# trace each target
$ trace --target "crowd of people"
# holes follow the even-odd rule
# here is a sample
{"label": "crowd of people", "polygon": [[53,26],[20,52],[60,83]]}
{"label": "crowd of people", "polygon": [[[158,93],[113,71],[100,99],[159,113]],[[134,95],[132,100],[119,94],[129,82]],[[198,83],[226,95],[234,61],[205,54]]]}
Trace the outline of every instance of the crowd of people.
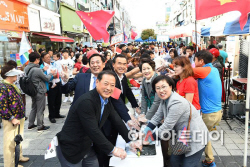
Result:
{"label": "crowd of people", "polygon": [[[4,167],[14,167],[14,159],[15,145],[14,138],[20,128],[20,135],[24,133],[24,122],[28,117],[28,130],[37,129],[38,132],[43,132],[51,127],[44,125],[44,113],[47,100],[49,119],[53,126],[57,119],[67,118],[61,131],[57,133],[58,146],[56,150],[58,159],[63,167],[81,167],[107,167],[111,156],[126,158],[126,151],[116,146],[118,132],[133,150],[142,149],[142,146],[150,144],[157,139],[161,140],[161,144],[164,167],[168,166],[169,159],[172,166],[195,167],[200,161],[203,151],[206,159],[202,161],[203,167],[215,167],[211,143],[208,139],[208,143],[190,141],[191,151],[179,155],[173,154],[169,155],[170,142],[165,140],[166,134],[157,136],[153,131],[157,126],[159,134],[168,131],[181,131],[185,126],[189,125],[191,133],[195,131],[212,131],[222,118],[222,92],[223,68],[227,59],[227,55],[221,44],[217,46],[211,45],[205,50],[195,52],[195,47],[168,43],[160,44],[155,43],[145,44],[121,44],[117,46],[99,45],[95,48],[83,46],[77,43],[75,48],[67,48],[46,52],[43,48],[29,54],[29,62],[20,69],[14,61],[10,60],[1,70],[0,95],[0,116],[2,120],[4,139]],[[36,95],[31,97],[32,103],[30,114],[26,116],[25,107],[25,94],[19,84],[20,77],[28,76],[37,90]],[[154,137],[144,139],[142,143],[140,140],[132,141],[129,137],[129,129],[141,130],[144,137],[150,132]],[[137,101],[130,87],[140,85],[141,99]],[[68,103],[70,109],[67,115],[60,115],[61,102]],[[19,161],[25,162],[30,159],[23,156],[21,151]],[[129,110],[126,105],[129,102],[134,110]],[[146,128],[141,129],[141,123],[147,123]],[[117,91],[120,92],[116,98]]]}

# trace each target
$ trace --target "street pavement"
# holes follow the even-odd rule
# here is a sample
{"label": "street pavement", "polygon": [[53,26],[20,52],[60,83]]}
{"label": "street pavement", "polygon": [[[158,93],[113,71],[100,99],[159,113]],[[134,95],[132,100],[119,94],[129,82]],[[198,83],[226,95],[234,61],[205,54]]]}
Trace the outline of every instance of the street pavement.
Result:
{"label": "street pavement", "polygon": [[[44,160],[44,155],[48,146],[52,139],[61,129],[66,119],[57,119],[55,124],[51,124],[48,118],[48,107],[46,106],[44,117],[44,124],[51,127],[50,129],[39,134],[36,129],[28,130],[28,121],[29,120],[25,121],[24,134],[24,141],[22,142],[23,148],[23,154],[29,157],[31,161],[21,164],[25,167],[60,167],[60,163],[59,163],[57,158],[53,158],[48,160]],[[219,132],[222,130],[224,131],[223,136],[224,134],[223,146],[220,140],[212,142],[213,150],[215,157],[215,161],[218,167],[239,167],[243,165],[244,143],[244,125],[238,121],[234,121],[230,120],[228,121],[234,130],[230,130],[230,129],[223,119],[217,128]],[[0,167],[4,166],[3,165],[3,129],[0,129]],[[70,102],[62,103],[61,114],[67,115],[70,106]],[[31,98],[28,96],[26,96],[27,104],[26,109],[28,117],[31,109]],[[250,166],[250,157],[248,156],[248,166]],[[248,146],[248,155],[250,155],[250,150]]]}

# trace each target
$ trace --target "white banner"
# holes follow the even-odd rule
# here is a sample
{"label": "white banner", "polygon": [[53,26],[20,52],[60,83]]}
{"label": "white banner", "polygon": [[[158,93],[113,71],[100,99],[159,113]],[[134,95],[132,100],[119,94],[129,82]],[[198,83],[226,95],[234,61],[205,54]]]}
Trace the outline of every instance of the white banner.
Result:
{"label": "white banner", "polygon": [[114,45],[120,43],[124,41],[124,35],[123,34],[119,34],[114,36],[111,38],[111,45]]}
{"label": "white banner", "polygon": [[160,42],[169,42],[169,36],[167,35],[157,35],[157,41]]}

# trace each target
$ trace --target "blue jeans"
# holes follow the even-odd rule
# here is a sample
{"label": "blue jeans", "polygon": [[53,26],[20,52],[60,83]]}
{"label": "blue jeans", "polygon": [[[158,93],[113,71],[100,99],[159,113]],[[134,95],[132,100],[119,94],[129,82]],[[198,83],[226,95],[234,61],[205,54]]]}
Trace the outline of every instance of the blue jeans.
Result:
{"label": "blue jeans", "polygon": [[197,167],[200,162],[201,157],[203,152],[204,152],[205,148],[202,149],[194,154],[188,157],[185,157],[185,154],[181,155],[173,155],[172,153],[170,160],[171,166],[176,167]]}
{"label": "blue jeans", "polygon": [[76,164],[73,164],[67,161],[63,155],[61,151],[61,149],[59,145],[56,148],[57,156],[60,162],[61,166],[62,167],[99,167],[99,165],[97,157],[95,152],[93,148],[92,147],[88,154],[85,155],[81,161]]}

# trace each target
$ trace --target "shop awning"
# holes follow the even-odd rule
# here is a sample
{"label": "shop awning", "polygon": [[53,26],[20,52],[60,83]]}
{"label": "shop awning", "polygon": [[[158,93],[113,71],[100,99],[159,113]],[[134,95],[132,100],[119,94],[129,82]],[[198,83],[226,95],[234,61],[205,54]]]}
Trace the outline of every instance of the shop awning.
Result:
{"label": "shop awning", "polygon": [[33,35],[38,36],[47,37],[48,38],[53,42],[72,42],[70,43],[74,42],[74,39],[66,37],[54,35],[45,34],[37,33],[33,33]]}

